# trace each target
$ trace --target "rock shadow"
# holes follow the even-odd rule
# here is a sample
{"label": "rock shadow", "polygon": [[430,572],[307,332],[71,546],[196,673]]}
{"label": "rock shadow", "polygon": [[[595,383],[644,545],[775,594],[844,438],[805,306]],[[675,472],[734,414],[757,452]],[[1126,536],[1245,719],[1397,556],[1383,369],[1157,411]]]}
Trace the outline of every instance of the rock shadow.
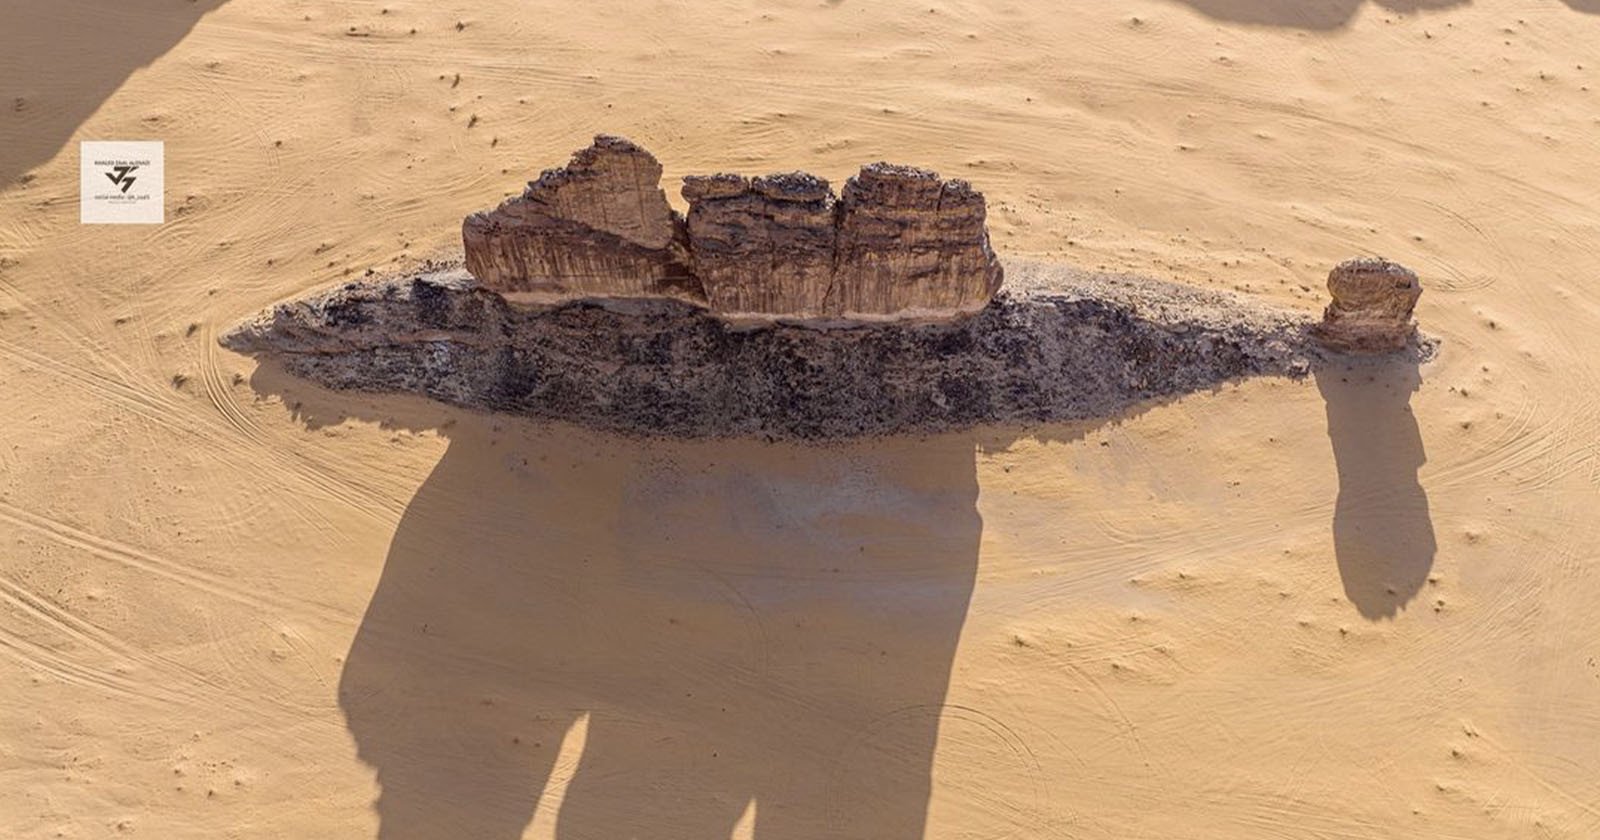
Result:
{"label": "rock shadow", "polygon": [[1329,436],[1335,457],[1339,486],[1332,526],[1335,553],[1344,591],[1361,615],[1370,620],[1392,618],[1415,597],[1428,578],[1437,547],[1426,494],[1418,480],[1418,469],[1427,461],[1422,438],[1408,400],[1421,383],[1418,360],[1404,353],[1378,360],[1329,365],[1315,372],[1316,383],[1325,401]]}
{"label": "rock shadow", "polygon": [[[1312,30],[1331,30],[1341,28],[1350,22],[1366,0],[1176,0],[1209,17],[1227,22]],[[1468,4],[1471,0],[1372,0],[1381,7],[1392,12],[1407,14]],[[1570,3],[1585,3],[1591,0],[1564,0]]]}
{"label": "rock shadow", "polygon": [[361,759],[376,770],[381,840],[514,840],[535,823],[561,838],[726,838],[740,824],[759,840],[923,837],[940,726],[968,712],[945,706],[955,654],[973,591],[982,532],[975,455],[1025,437],[1071,441],[1109,420],[826,444],[647,440],[461,410],[409,396],[341,394],[297,378],[267,360],[250,379],[258,394],[280,399],[298,422],[316,430],[351,420],[446,434],[449,447],[406,508],[344,665],[337,696]]}
{"label": "rock shadow", "polygon": [[[978,509],[977,457],[1023,438],[1067,442],[1195,392],[1216,390],[1261,372],[1247,364],[1218,369],[1178,366],[1168,395],[1143,397],[1118,383],[1085,382],[1103,396],[1096,416],[1034,424],[979,424],[963,431],[854,438],[826,444],[742,439],[643,439],[503,414],[484,414],[409,395],[330,390],[316,382],[389,384],[387,373],[418,370],[416,358],[381,347],[333,356],[265,353],[250,383],[312,430],[356,419],[389,428],[438,431],[449,446],[404,512],[342,672],[338,698],[362,760],[376,770],[381,840],[518,839],[531,824],[560,838],[727,838],[737,825],[758,840],[923,837],[941,725],[964,719],[944,703],[975,580],[983,525]],[[1043,801],[1014,808],[1018,820],[1045,826]],[[323,376],[334,369],[372,377]]]}
{"label": "rock shadow", "polygon": [[[971,434],[832,446],[640,440],[468,413],[448,425],[449,447],[402,515],[374,593],[345,662],[338,697],[361,758],[376,769],[381,839],[518,839],[533,820],[552,821],[560,838],[726,838],[752,806],[755,838],[922,837],[935,747],[952,663],[975,579],[981,528]],[[312,429],[360,416],[395,427],[426,425],[428,408],[372,411],[334,396],[263,366],[260,386],[291,388],[294,414]]]}
{"label": "rock shadow", "polygon": [[[0,3],[0,32],[5,33],[0,54],[0,180],[0,190],[11,186],[19,177],[55,156],[79,128],[137,69],[147,66],[182,40],[203,16],[221,6],[227,0],[126,0],[99,4],[24,2]],[[119,139],[161,139],[140,135]],[[70,46],[62,38],[70,32]]]}

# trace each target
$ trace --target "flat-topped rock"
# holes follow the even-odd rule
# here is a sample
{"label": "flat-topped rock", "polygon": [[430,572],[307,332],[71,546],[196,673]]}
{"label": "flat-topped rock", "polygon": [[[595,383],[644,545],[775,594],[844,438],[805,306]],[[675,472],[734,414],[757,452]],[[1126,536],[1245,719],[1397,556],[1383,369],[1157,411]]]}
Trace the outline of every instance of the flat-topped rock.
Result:
{"label": "flat-topped rock", "polygon": [[963,180],[941,180],[934,171],[878,162],[864,167],[846,183],[841,196],[835,285],[838,311],[848,314],[889,314],[912,310],[940,312],[972,311],[985,305],[1000,288],[1004,274],[988,240],[984,197]]}
{"label": "flat-topped rock", "polygon": [[1380,258],[1363,257],[1344,261],[1330,272],[1327,286],[1332,297],[1316,333],[1330,348],[1346,352],[1384,353],[1402,349],[1411,341],[1417,329],[1411,315],[1423,289],[1417,275],[1405,266]]}
{"label": "flat-topped rock", "polygon": [[690,205],[687,218],[692,270],[699,280],[711,309],[721,313],[812,317],[830,314],[827,295],[833,283],[835,255],[834,197],[827,181],[803,172],[752,178],[734,175],[688,176],[681,192]]}
{"label": "flat-topped rock", "polygon": [[753,178],[725,174],[686,177],[682,194],[690,204],[688,227],[692,266],[715,312],[810,317],[947,316],[981,309],[999,289],[1003,273],[986,235],[984,198],[962,180],[945,181],[929,170],[876,162],[846,182],[843,196],[836,199],[826,180],[800,172]]}

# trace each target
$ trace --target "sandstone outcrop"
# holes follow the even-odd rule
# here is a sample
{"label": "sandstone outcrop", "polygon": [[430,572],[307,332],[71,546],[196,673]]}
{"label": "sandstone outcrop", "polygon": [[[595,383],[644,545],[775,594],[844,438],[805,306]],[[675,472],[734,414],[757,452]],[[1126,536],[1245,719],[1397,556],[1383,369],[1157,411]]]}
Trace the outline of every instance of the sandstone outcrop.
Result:
{"label": "sandstone outcrop", "polygon": [[692,269],[703,287],[709,307],[716,312],[778,314],[806,317],[837,313],[829,304],[829,294],[834,282],[835,246],[835,200],[827,180],[801,172],[753,178],[726,174],[685,177],[681,194],[689,203],[687,219]]}
{"label": "sandstone outcrop", "polygon": [[662,167],[650,154],[626,139],[601,135],[565,167],[547,171],[524,192],[493,211],[468,216],[462,229],[468,269],[484,287],[517,302],[586,297],[679,297],[699,302],[716,313],[806,318],[907,316],[940,317],[982,309],[1000,288],[1003,272],[987,238],[984,197],[963,180],[944,180],[927,170],[881,163],[865,165],[836,198],[827,180],[802,172],[753,177],[725,174],[685,177],[681,193],[690,206],[685,220],[671,210],[659,183]]}
{"label": "sandstone outcrop", "polygon": [[1385,353],[1405,348],[1417,331],[1411,315],[1422,291],[1417,275],[1400,264],[1378,258],[1357,258],[1340,263],[1330,273],[1327,286],[1333,300],[1325,309],[1323,319],[1316,329],[1317,335],[1329,348],[1343,352],[1368,353]]}
{"label": "sandstone outcrop", "polygon": [[507,200],[495,210],[468,215],[462,226],[467,268],[487,288],[515,299],[530,295],[581,296],[638,296],[677,295],[698,298],[701,293],[686,265],[682,222],[669,205],[660,184],[662,166],[651,154],[624,138],[599,135],[591,146],[576,153],[565,167],[547,170],[519,196]]}
{"label": "sandstone outcrop", "polygon": [[863,167],[858,175],[847,180],[841,195],[835,276],[835,306],[840,312],[882,314],[911,310],[958,311],[982,308],[1000,288],[1003,272],[987,238],[985,198],[963,180],[944,181],[928,170],[878,163]]}

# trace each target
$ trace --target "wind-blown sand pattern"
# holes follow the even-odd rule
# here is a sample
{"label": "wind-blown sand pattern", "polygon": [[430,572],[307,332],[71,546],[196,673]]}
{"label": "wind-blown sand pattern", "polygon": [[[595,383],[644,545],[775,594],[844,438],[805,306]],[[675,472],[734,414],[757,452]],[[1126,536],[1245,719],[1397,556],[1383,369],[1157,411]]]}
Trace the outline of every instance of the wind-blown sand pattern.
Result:
{"label": "wind-blown sand pattern", "polygon": [[[0,3],[0,773],[0,825],[6,838],[913,837],[1217,838],[1424,837],[1588,840],[1600,833],[1598,505],[1600,501],[1600,170],[1594,168],[1600,15],[1582,0],[1437,4],[1146,0],[1003,4],[787,3],[302,2]],[[866,160],[912,161],[983,190],[994,247],[1007,265],[1030,258],[1233,291],[1319,319],[1329,268],[1354,254],[1383,255],[1415,270],[1425,289],[1415,316],[1441,349],[1422,366],[1371,360],[1318,368],[1308,378],[1256,377],[1100,420],[818,444],[640,439],[452,407],[420,397],[331,391],[218,345],[219,334],[264,309],[457,249],[460,220],[588,142],[597,129],[632,137],[661,158],[665,184],[692,173],[806,170],[839,185]],[[167,145],[167,224],[155,228],[78,225],[77,140],[162,139]]]}

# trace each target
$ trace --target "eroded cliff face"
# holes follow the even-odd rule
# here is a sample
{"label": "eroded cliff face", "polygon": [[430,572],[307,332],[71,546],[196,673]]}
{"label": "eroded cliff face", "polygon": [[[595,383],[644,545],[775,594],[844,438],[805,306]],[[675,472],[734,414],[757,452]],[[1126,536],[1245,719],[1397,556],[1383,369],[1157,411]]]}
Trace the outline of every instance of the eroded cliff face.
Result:
{"label": "eroded cliff face", "polygon": [[692,268],[701,283],[711,310],[725,313],[787,314],[804,317],[837,314],[829,304],[829,293],[834,281],[835,247],[835,199],[827,181],[807,173],[799,172],[754,178],[725,174],[685,177],[682,192],[690,207],[687,217]]}
{"label": "eroded cliff face", "polygon": [[672,210],[660,185],[662,166],[651,154],[624,138],[599,135],[591,146],[574,154],[567,166],[545,171],[538,180],[530,182],[523,194],[505,201],[496,210],[469,215],[462,225],[467,268],[485,287],[514,299],[526,296],[681,296],[697,299],[703,295],[687,267],[682,221]]}
{"label": "eroded cliff face", "polygon": [[945,181],[929,170],[879,163],[864,166],[858,175],[846,181],[840,204],[836,269],[836,308],[845,313],[893,313],[907,310],[964,311],[982,308],[999,289],[1004,275],[987,237],[985,199],[964,180]]}
{"label": "eroded cliff face", "polygon": [[549,171],[495,211],[469,216],[462,230],[468,269],[484,287],[517,302],[565,297],[682,297],[698,302],[717,313],[779,317],[939,317],[982,309],[1000,288],[1003,272],[987,238],[984,197],[963,180],[944,180],[927,170],[881,163],[864,166],[837,197],[826,180],[801,172],[754,177],[726,174],[685,177],[681,193],[690,206],[685,220],[669,208],[659,183],[662,168],[652,155],[625,139],[601,135],[564,168]]}
{"label": "eroded cliff face", "polygon": [[1412,341],[1417,329],[1411,315],[1423,289],[1417,275],[1405,266],[1379,258],[1356,258],[1341,263],[1330,272],[1327,285],[1332,298],[1317,329],[1318,336],[1331,348],[1345,352],[1370,353],[1385,353],[1399,350]]}

